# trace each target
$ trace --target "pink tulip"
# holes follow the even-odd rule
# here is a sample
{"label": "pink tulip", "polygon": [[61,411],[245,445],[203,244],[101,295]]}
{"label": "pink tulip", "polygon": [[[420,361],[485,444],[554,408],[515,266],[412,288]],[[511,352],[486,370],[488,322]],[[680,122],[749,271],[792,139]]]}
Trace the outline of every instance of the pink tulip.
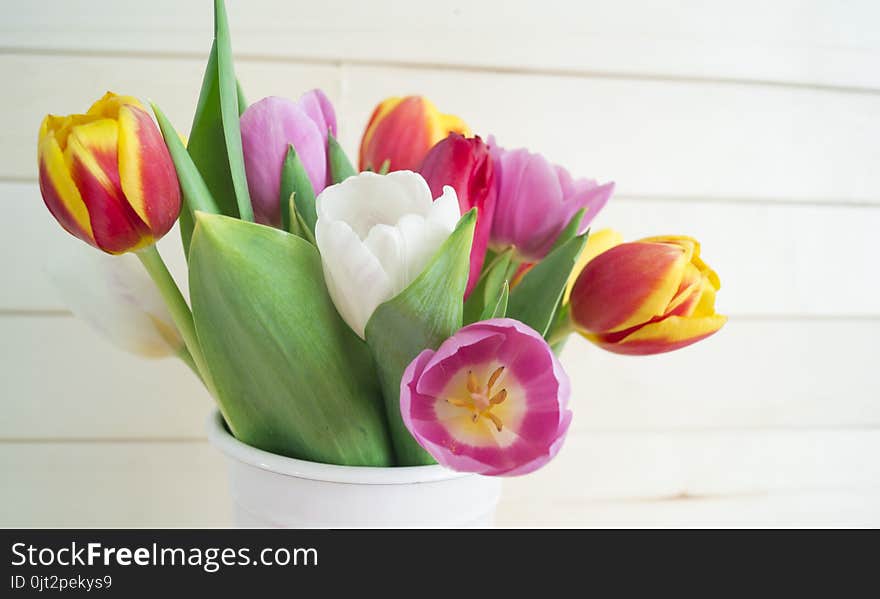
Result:
{"label": "pink tulip", "polygon": [[317,89],[306,93],[295,102],[286,98],[272,96],[264,98],[247,108],[240,120],[242,143],[248,186],[257,222],[277,226],[281,224],[280,201],[280,186],[282,166],[288,151],[288,145],[293,145],[303,165],[316,194],[320,193],[330,182],[327,164],[327,149],[328,131],[336,135],[336,118],[332,105],[322,91]]}
{"label": "pink tulip", "polygon": [[416,440],[441,464],[454,470],[490,475],[520,475],[534,471],[549,462],[559,451],[573,415],[567,407],[570,393],[569,380],[549,346],[539,334],[519,321],[503,318],[474,323],[461,329],[434,351],[428,349],[419,354],[407,368],[401,380],[401,414],[405,425]]}
{"label": "pink tulip", "polygon": [[602,209],[612,195],[614,183],[599,184],[591,179],[573,179],[564,168],[551,164],[540,154],[531,153],[525,149],[506,150],[498,146],[490,136],[489,144],[495,171],[495,178],[498,195],[490,242],[491,247],[499,251],[512,246],[521,262],[538,262],[549,252],[558,236],[579,210],[586,209],[578,231],[583,233],[597,213]]}
{"label": "pink tulip", "polygon": [[442,197],[444,185],[454,187],[462,215],[472,208],[477,207],[477,219],[470,259],[470,272],[465,297],[467,297],[478,282],[485,257],[496,204],[496,196],[493,167],[487,146],[479,137],[467,138],[457,133],[451,133],[447,137],[435,145],[430,151],[421,165],[420,172],[427,182],[432,192],[432,197]]}

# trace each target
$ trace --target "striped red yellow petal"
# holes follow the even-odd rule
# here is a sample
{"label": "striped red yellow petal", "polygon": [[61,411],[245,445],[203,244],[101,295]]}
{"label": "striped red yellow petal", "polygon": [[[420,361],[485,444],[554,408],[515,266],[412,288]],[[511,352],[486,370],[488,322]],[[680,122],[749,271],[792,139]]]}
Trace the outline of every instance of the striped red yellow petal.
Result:
{"label": "striped red yellow petal", "polygon": [[664,243],[670,243],[682,246],[688,250],[690,254],[690,260],[710,281],[716,290],[720,289],[720,280],[718,276],[700,257],[700,244],[696,239],[687,236],[669,235],[657,236],[642,239],[638,241]]}
{"label": "striped red yellow petal", "polygon": [[584,335],[589,340],[610,352],[628,355],[648,355],[668,352],[683,348],[706,338],[719,330],[727,322],[727,317],[720,315],[708,315],[710,316],[692,317],[671,316],[639,327],[621,339],[616,338],[620,335]]}
{"label": "striped red yellow petal", "polygon": [[143,109],[131,104],[125,104],[118,109],[118,163],[120,184],[128,203],[141,220],[148,226],[153,237],[160,238],[174,225],[180,209],[180,190],[174,166],[162,137],[151,117]]}
{"label": "striped red yellow petal", "polygon": [[359,152],[359,170],[369,170],[378,171],[382,164],[373,166],[368,155],[373,148],[376,132],[379,125],[388,115],[404,98],[402,97],[389,97],[377,105],[372,114],[361,140]]}
{"label": "striped red yellow petal", "polygon": [[678,291],[689,262],[688,251],[675,244],[637,242],[618,245],[604,252],[589,262],[580,275],[572,291],[570,301],[572,317],[580,329],[597,334],[611,333],[625,330],[663,315]]}
{"label": "striped red yellow petal", "polygon": [[426,98],[421,98],[424,104],[424,109],[428,124],[430,144],[428,145],[431,147],[449,135],[449,133],[457,133],[469,138],[472,134],[466,123],[459,117],[455,115],[440,112],[434,104]]}
{"label": "striped red yellow petal", "polygon": [[41,126],[38,147],[39,185],[44,202],[51,213],[64,229],[85,242],[95,245],[89,214],[82,197],[67,168],[62,150],[55,133],[56,127],[63,126],[64,117],[55,117],[50,115],[45,118]]}
{"label": "striped red yellow petal", "polygon": [[578,258],[570,274],[563,297],[563,304],[568,304],[571,292],[581,271],[595,257],[614,247],[623,243],[623,238],[622,234],[615,230],[608,228],[589,233],[587,243]]}
{"label": "striped red yellow petal", "polygon": [[361,170],[380,170],[387,160],[389,170],[416,170],[432,146],[444,138],[452,131],[469,136],[471,131],[459,117],[441,113],[432,102],[422,96],[408,96],[406,97],[390,97],[379,104],[374,111],[362,138],[359,155],[359,163]]}
{"label": "striped red yellow petal", "polygon": [[89,108],[86,115],[97,118],[109,118],[115,120],[117,117],[120,109],[124,106],[134,106],[144,110],[143,106],[138,99],[132,96],[120,95],[108,91]]}
{"label": "striped red yellow petal", "polygon": [[691,263],[688,263],[685,268],[684,274],[676,294],[667,306],[664,315],[671,316],[689,316],[693,313],[701,294],[704,278],[699,269]]}
{"label": "striped red yellow petal", "polygon": [[128,203],[121,187],[119,176],[117,148],[119,136],[117,121],[107,118],[100,118],[91,122],[77,125],[71,128],[64,153],[65,164],[75,185],[79,191],[89,215],[95,245],[108,253],[118,253],[138,249],[155,241],[148,227]]}

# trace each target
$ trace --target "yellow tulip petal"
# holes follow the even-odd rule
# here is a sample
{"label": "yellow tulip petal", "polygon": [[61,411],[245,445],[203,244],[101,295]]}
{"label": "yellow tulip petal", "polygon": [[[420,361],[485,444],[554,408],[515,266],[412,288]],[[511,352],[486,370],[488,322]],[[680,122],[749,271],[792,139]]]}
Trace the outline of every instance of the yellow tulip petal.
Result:
{"label": "yellow tulip petal", "polygon": [[119,173],[121,186],[128,202],[144,223],[151,223],[147,213],[146,201],[143,186],[142,158],[143,146],[140,133],[140,122],[137,114],[128,107],[122,106],[119,111],[118,116],[119,137],[118,142],[118,157]]}
{"label": "yellow tulip petal", "polygon": [[619,343],[623,344],[643,342],[659,342],[675,344],[685,341],[691,343],[703,338],[719,330],[727,321],[727,316],[715,315],[701,317],[680,317],[674,316],[641,327],[625,338]]}
{"label": "yellow tulip petal", "polygon": [[709,316],[715,314],[715,300],[717,287],[715,287],[710,278],[704,276],[702,280],[701,295],[691,315],[695,317]]}
{"label": "yellow tulip petal", "polygon": [[133,105],[145,111],[143,106],[138,99],[132,96],[118,95],[112,92],[108,91],[105,95],[94,103],[88,110],[87,115],[99,118],[107,118],[115,120],[118,116],[120,108],[126,105]]}
{"label": "yellow tulip petal", "polygon": [[665,314],[673,314],[679,316],[689,316],[695,307],[699,298],[699,294],[703,284],[704,278],[698,268],[691,263],[688,263],[685,268],[685,272],[677,292],[668,305]]}
{"label": "yellow tulip petal", "polygon": [[698,318],[672,317],[641,327],[622,339],[606,336],[583,334],[585,338],[610,352],[627,355],[651,355],[677,350],[702,340],[716,332],[726,323],[728,317],[719,315]]}

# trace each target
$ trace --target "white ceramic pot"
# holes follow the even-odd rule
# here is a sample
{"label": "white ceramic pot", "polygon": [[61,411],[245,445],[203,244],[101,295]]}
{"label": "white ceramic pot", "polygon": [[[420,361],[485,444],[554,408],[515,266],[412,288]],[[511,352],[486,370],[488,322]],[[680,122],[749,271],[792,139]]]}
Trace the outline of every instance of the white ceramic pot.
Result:
{"label": "white ceramic pot", "polygon": [[323,464],[284,457],[254,448],[235,439],[228,431],[219,412],[215,412],[208,421],[209,440],[227,456],[235,522],[240,527],[339,528],[352,527],[491,527],[501,491],[501,481],[496,478],[453,472],[438,465],[411,467],[353,467]]}

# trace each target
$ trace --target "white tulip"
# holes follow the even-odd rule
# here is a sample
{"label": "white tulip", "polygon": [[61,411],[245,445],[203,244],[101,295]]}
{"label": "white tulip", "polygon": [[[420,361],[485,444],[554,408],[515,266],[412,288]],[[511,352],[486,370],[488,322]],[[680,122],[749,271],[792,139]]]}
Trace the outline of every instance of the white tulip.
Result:
{"label": "white tulip", "polygon": [[144,357],[155,358],[176,354],[184,344],[158,290],[135,254],[110,255],[86,245],[70,244],[69,251],[52,257],[45,269],[63,301],[76,316],[84,320],[119,348]]}
{"label": "white tulip", "polygon": [[445,186],[441,197],[434,201],[427,183],[420,175],[410,171],[397,171],[386,175],[364,172],[323,190],[316,200],[317,222],[315,231],[317,245],[321,254],[326,283],[331,297],[340,315],[360,337],[364,338],[366,324],[377,307],[401,292],[419,275],[442,244],[454,229],[460,217],[457,197],[453,188]]}

